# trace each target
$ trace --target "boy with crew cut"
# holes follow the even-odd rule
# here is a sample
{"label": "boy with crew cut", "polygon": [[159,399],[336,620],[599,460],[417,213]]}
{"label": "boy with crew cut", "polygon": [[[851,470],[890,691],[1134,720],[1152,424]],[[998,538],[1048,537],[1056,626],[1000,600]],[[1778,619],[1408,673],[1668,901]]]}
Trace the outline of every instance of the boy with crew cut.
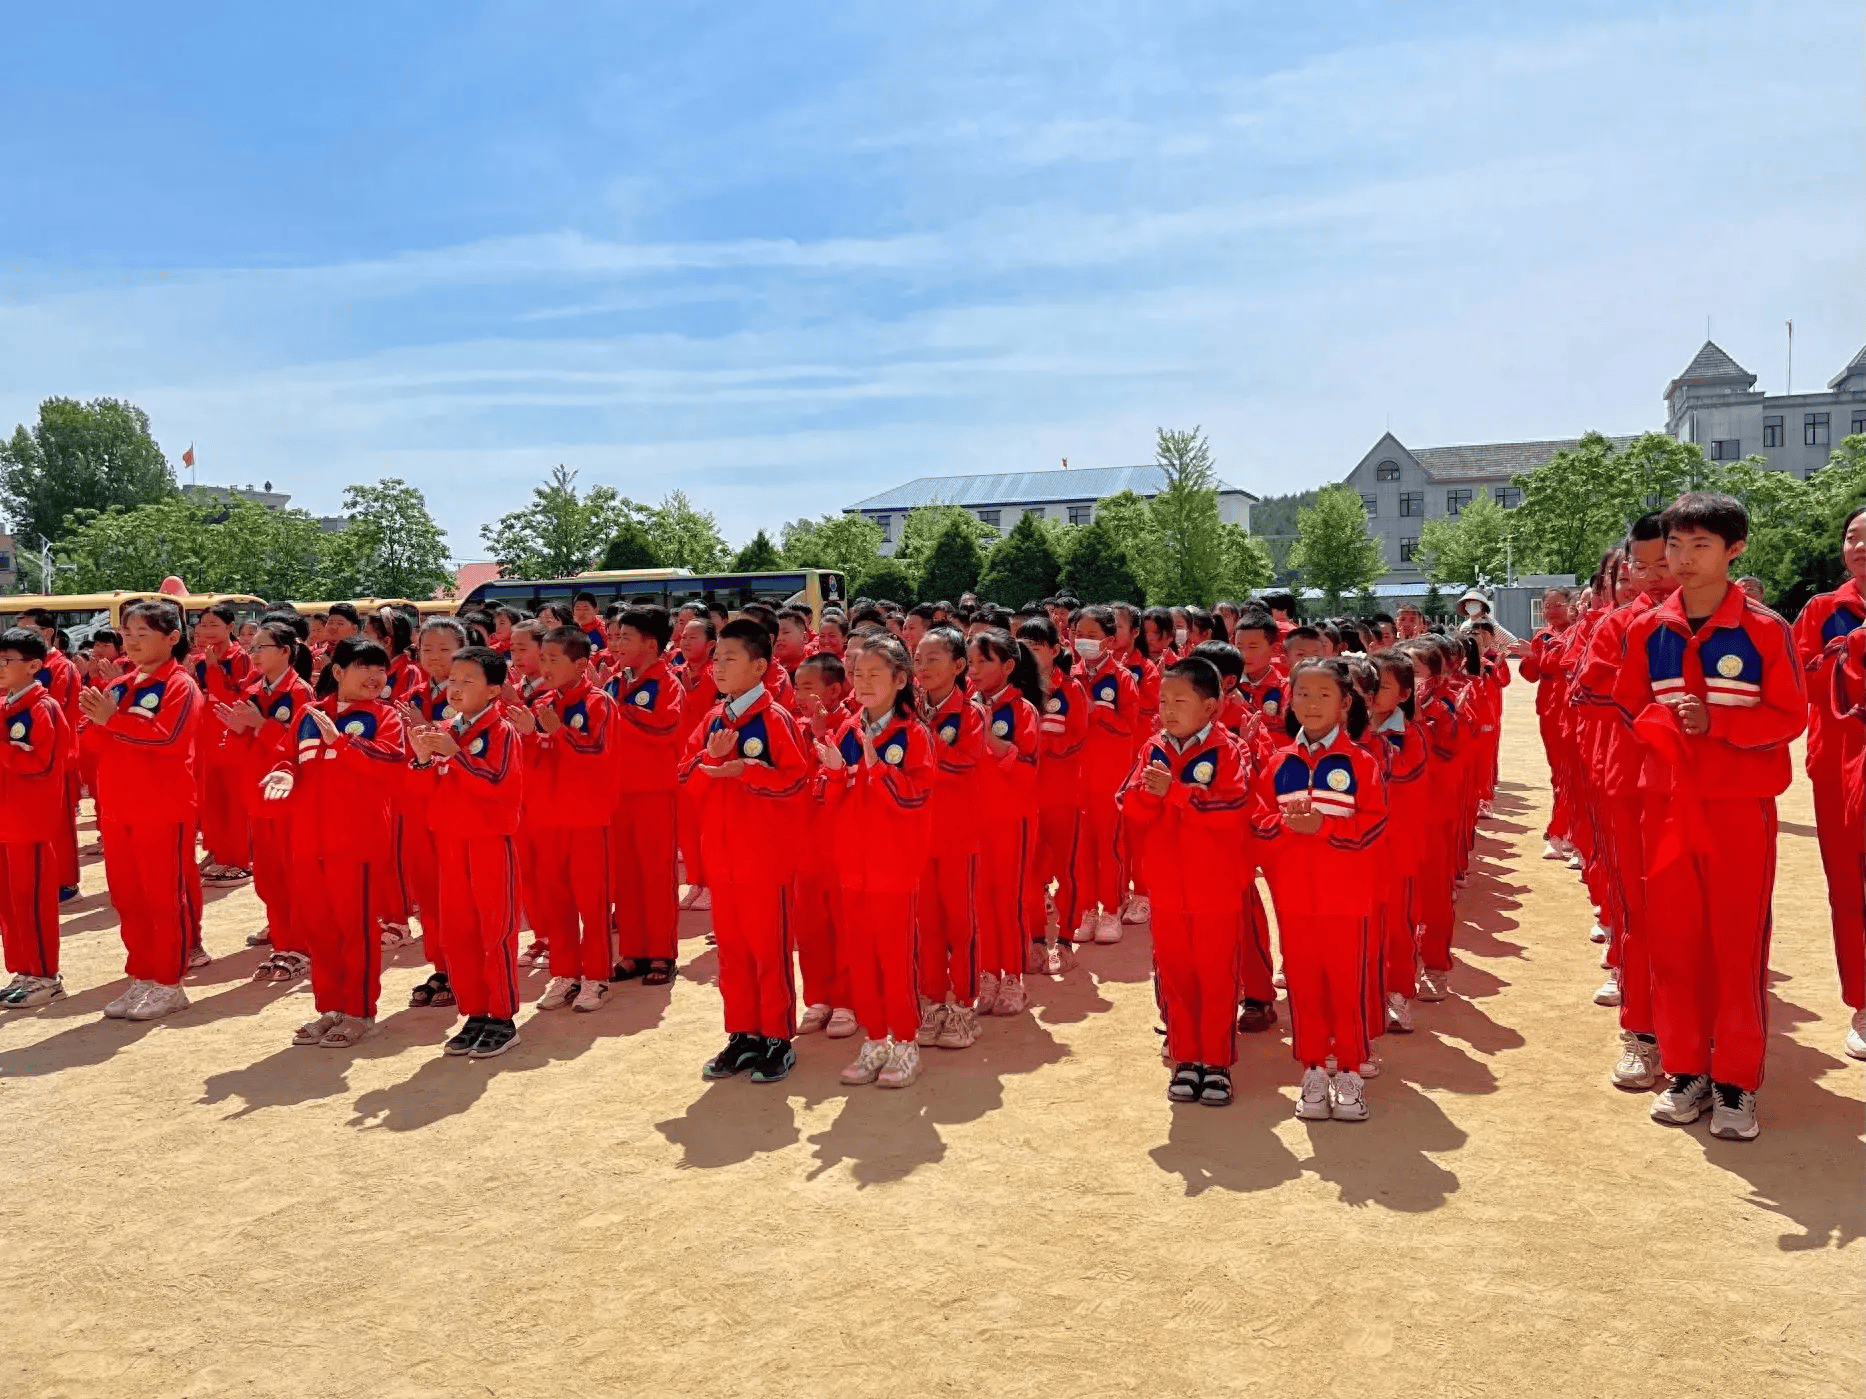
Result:
{"label": "boy with crew cut", "polygon": [[0,637],[0,689],[4,689],[4,741],[0,743],[0,868],[5,874],[0,900],[0,936],[12,981],[0,994],[0,1009],[29,1009],[66,996],[59,970],[59,875],[56,865],[56,845],[67,818],[67,784],[73,738],[64,712],[39,679],[48,651],[40,633],[32,628],[15,628]]}
{"label": "boy with crew cut", "polygon": [[614,732],[615,772],[610,838],[615,879],[614,927],[621,978],[640,976],[646,986],[664,986],[672,983],[678,954],[678,767],[684,732],[682,683],[664,656],[673,629],[667,611],[656,604],[625,608],[616,620],[615,658],[618,668],[606,687],[615,704]]}
{"label": "boy with crew cut", "polygon": [[1641,783],[1654,800],[1645,856],[1655,1026],[1664,1070],[1672,1082],[1651,1108],[1654,1121],[1683,1125],[1711,1110],[1711,1135],[1730,1140],[1753,1140],[1766,1043],[1766,995],[1777,834],[1775,800],[1792,779],[1788,744],[1806,725],[1803,670],[1787,623],[1732,584],[1728,568],[1745,550],[1749,519],[1741,503],[1725,494],[1688,491],[1661,514],[1667,564],[1678,590],[1630,622],[1613,697],[1654,759],[1642,768]]}

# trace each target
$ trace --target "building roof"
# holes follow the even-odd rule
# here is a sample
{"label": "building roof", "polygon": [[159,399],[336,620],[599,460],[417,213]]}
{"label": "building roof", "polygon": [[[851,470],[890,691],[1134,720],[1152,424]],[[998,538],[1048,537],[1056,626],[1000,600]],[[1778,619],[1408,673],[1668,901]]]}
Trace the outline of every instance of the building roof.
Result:
{"label": "building roof", "polygon": [[1839,389],[1848,378],[1859,377],[1866,378],[1866,346],[1863,346],[1848,364],[1833,378],[1829,380],[1827,386],[1830,390]]}
{"label": "building roof", "polygon": [[[472,561],[460,565],[454,578],[452,596],[456,598],[464,598],[480,584],[496,580],[499,576],[498,563],[491,561]],[[437,589],[436,594],[437,599],[443,595],[441,590]]]}
{"label": "building roof", "polygon": [[1712,341],[1707,340],[1684,371],[1667,385],[1664,398],[1669,400],[1680,386],[1688,384],[1710,384],[1733,385],[1746,389],[1753,387],[1757,376],[1744,369]]}
{"label": "building roof", "polygon": [[[1501,480],[1530,471],[1546,463],[1558,452],[1577,448],[1583,439],[1568,439],[1450,446],[1409,450],[1432,480]],[[1608,439],[1617,451],[1638,440],[1636,436],[1617,436]]]}
{"label": "building roof", "polygon": [[[1156,495],[1165,485],[1165,471],[1157,465],[1123,467],[1077,468],[1031,472],[919,478],[846,507],[850,511],[910,509],[935,504],[954,504],[966,507],[1031,504],[1077,500],[1098,500],[1130,489],[1143,496]],[[1217,489],[1223,494],[1242,494],[1255,503],[1258,497],[1220,480]]]}

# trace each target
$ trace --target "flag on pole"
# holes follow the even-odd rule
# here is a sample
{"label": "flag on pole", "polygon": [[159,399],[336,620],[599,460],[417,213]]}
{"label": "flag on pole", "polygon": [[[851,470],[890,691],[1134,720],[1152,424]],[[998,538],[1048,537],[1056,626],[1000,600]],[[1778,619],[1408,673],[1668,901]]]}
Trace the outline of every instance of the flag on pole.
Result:
{"label": "flag on pole", "polygon": [[195,464],[195,456],[192,442],[187,450],[183,453],[182,460],[184,464],[190,468],[193,468]]}

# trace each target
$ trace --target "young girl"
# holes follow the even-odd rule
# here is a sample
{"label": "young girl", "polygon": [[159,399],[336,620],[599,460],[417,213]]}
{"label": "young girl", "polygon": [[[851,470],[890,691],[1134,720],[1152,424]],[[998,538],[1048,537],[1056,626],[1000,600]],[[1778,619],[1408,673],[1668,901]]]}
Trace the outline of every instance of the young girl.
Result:
{"label": "young girl", "polygon": [[981,714],[985,760],[981,765],[975,819],[979,829],[980,859],[979,875],[981,942],[978,1013],[1009,1016],[1021,1013],[1029,1004],[1022,979],[1026,943],[1044,927],[1041,896],[1034,876],[1040,752],[1037,707],[1044,699],[1034,656],[1003,629],[987,627],[968,643],[968,667],[973,703]]}
{"label": "young girl", "polygon": [[645,986],[671,985],[678,955],[677,772],[683,724],[682,686],[662,654],[672,634],[667,611],[655,604],[624,608],[615,619],[615,673],[605,691],[615,699],[614,748],[615,798],[609,834],[615,877],[614,897],[617,950],[624,979],[639,973]]}
{"label": "young girl", "polygon": [[87,720],[86,739],[97,759],[97,807],[107,880],[128,954],[129,988],[104,1008],[105,1016],[149,1021],[189,1006],[179,982],[188,965],[191,930],[199,920],[198,885],[189,881],[198,805],[196,746],[203,706],[199,688],[179,663],[189,649],[179,610],[166,600],[133,603],[123,617],[124,652],[136,668],[106,689],[85,688],[78,704]]}
{"label": "young girl", "polygon": [[244,771],[242,745],[227,742],[227,728],[217,712],[239,701],[253,673],[252,661],[233,638],[236,614],[231,604],[218,603],[205,610],[195,624],[191,653],[195,681],[207,701],[200,732],[197,768],[200,784],[200,828],[207,853],[200,870],[201,882],[214,887],[235,887],[251,877],[251,843],[245,794],[239,788]]}
{"label": "young girl", "polygon": [[[1365,1120],[1364,1080],[1354,1067],[1366,1062],[1369,1050],[1363,989],[1370,924],[1367,895],[1374,874],[1366,851],[1383,830],[1387,813],[1384,783],[1378,765],[1358,740],[1366,728],[1367,710],[1343,662],[1321,659],[1299,664],[1291,673],[1291,705],[1286,727],[1289,738],[1256,780],[1251,825],[1265,845],[1262,860],[1277,910],[1292,1021],[1294,1055],[1305,1068],[1295,1114],[1303,1119]],[[1331,1075],[1326,1066],[1331,1057],[1340,1067]]]}
{"label": "young girl", "polygon": [[365,633],[383,647],[390,660],[383,698],[392,703],[401,703],[419,681],[420,671],[411,653],[414,647],[413,626],[407,614],[398,608],[383,607],[370,614],[365,623]]}
{"label": "young girl", "polygon": [[1033,617],[1020,625],[1016,635],[1035,657],[1044,692],[1038,727],[1041,737],[1041,774],[1038,786],[1038,829],[1035,872],[1040,889],[1056,883],[1054,899],[1059,935],[1054,943],[1039,935],[1028,944],[1024,969],[1027,973],[1061,975],[1076,964],[1068,942],[1068,931],[1076,927],[1081,910],[1078,875],[1082,835],[1082,763],[1089,722],[1089,704],[1083,688],[1070,674],[1071,658],[1063,651],[1057,632],[1047,619]]}
{"label": "young girl", "polygon": [[291,798],[296,875],[292,904],[312,951],[312,989],[318,1018],[300,1027],[291,1042],[304,1047],[351,1048],[373,1028],[380,991],[381,948],[372,905],[372,887],[383,874],[390,843],[390,801],[408,754],[401,719],[383,699],[390,659],[380,645],[363,637],[350,637],[332,648],[329,669],[335,680],[335,694],[304,709],[295,726],[295,744],[264,781],[263,795],[271,803]]}
{"label": "young girl", "polygon": [[1124,897],[1120,856],[1119,817],[1116,798],[1130,772],[1140,738],[1139,694],[1132,675],[1116,659],[1112,647],[1114,632],[1113,615],[1106,606],[1085,606],[1076,616],[1074,628],[1075,651],[1083,663],[1081,681],[1089,702],[1089,721],[1081,770],[1082,833],[1078,846],[1078,895],[1082,906],[1081,922],[1074,935],[1076,942],[1116,943],[1123,936],[1119,913]]}
{"label": "young girl", "polygon": [[1419,947],[1414,990],[1419,1000],[1442,1001],[1448,992],[1454,917],[1460,749],[1463,736],[1454,701],[1443,690],[1446,651],[1431,634],[1423,634],[1398,648],[1414,667],[1414,712],[1427,758],[1425,825],[1418,844],[1413,918]]}
{"label": "young girl", "polygon": [[923,1009],[918,1044],[961,1050],[976,1042],[979,944],[977,795],[982,765],[987,762],[983,744],[984,722],[978,708],[966,702],[966,646],[962,633],[950,625],[931,627],[915,651],[915,672],[922,699],[922,716],[932,735],[936,761],[930,809],[931,845],[920,888],[920,985]]}
{"label": "young girl", "polygon": [[931,738],[915,711],[911,667],[904,645],[891,635],[870,637],[852,670],[852,689],[863,710],[845,722],[833,740],[818,745],[817,798],[833,818],[837,848],[871,848],[873,857],[846,861],[841,870],[842,905],[848,914],[837,949],[847,968],[853,1008],[866,1036],[857,1057],[841,1074],[841,1082],[899,1088],[911,1084],[919,1073],[917,970],[915,962],[916,898],[931,842],[928,802],[936,771]]}
{"label": "young girl", "polygon": [[1141,634],[1148,655],[1161,670],[1179,658],[1176,648],[1176,622],[1172,611],[1163,607],[1150,607],[1141,613],[1140,622]]}
{"label": "young girl", "polygon": [[[712,667],[712,650],[717,634],[716,625],[702,608],[698,617],[685,623],[679,634],[681,664],[677,668],[682,689],[680,751],[684,754],[695,730],[706,720],[718,698]],[[678,798],[679,842],[687,888],[680,901],[681,909],[710,910],[711,900],[701,862],[697,807],[691,790],[683,787]]]}
{"label": "young girl", "polygon": [[1374,958],[1379,977],[1370,979],[1372,1012],[1369,1033],[1378,1034],[1382,1028],[1408,1034],[1413,1028],[1411,1002],[1417,992],[1417,887],[1425,835],[1430,825],[1431,792],[1425,736],[1414,722],[1414,672],[1411,660],[1395,650],[1376,651],[1370,659],[1378,680],[1369,704],[1369,732],[1388,748],[1386,772],[1389,806],[1385,865],[1378,885],[1383,896],[1383,941]]}
{"label": "young girl", "polygon": [[[840,886],[834,815],[814,800],[800,807],[800,849],[795,877],[793,931],[805,1005],[796,1034],[824,1032],[831,1038],[847,1038],[861,1029],[852,1007],[846,958],[839,955],[838,932],[847,919]],[[827,652],[811,656],[799,668],[795,679],[801,747],[811,767],[810,792],[816,791],[818,746],[834,737],[846,721],[847,675],[842,661]]]}
{"label": "young girl", "polygon": [[[409,913],[418,913],[422,929],[422,950],[434,971],[411,997],[411,1007],[450,1006],[455,1003],[447,975],[446,942],[442,917],[438,858],[429,809],[430,783],[406,779],[399,784],[392,803],[392,853],[398,902]],[[456,717],[447,693],[453,658],[468,644],[465,628],[453,617],[435,617],[424,623],[416,646],[421,675],[402,696],[398,711],[410,735],[420,726],[445,724]],[[383,945],[385,953],[404,944],[411,936],[405,921],[383,923]]]}

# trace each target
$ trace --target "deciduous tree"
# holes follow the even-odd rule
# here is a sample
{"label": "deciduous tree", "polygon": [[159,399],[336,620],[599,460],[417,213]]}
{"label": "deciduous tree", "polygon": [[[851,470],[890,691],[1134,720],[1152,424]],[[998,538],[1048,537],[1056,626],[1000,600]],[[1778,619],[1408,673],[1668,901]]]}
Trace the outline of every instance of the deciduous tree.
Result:
{"label": "deciduous tree", "polygon": [[40,539],[56,544],[65,532],[67,518],[80,511],[104,512],[114,507],[130,509],[171,496],[177,488],[170,467],[152,436],[147,415],[132,403],[101,397],[87,403],[56,397],[42,401],[35,427],[18,426],[11,439],[0,446],[0,499],[22,544],[36,548]]}

